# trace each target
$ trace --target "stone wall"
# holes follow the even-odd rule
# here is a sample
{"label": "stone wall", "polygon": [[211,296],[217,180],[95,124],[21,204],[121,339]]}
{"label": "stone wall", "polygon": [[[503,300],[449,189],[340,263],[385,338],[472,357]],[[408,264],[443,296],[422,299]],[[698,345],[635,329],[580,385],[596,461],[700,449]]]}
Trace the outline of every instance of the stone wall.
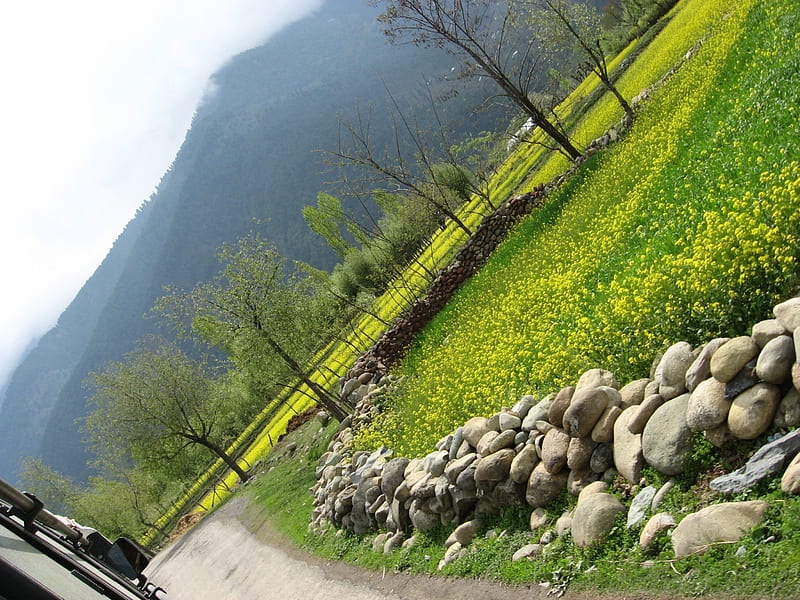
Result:
{"label": "stone wall", "polygon": [[[352,453],[348,448],[355,427],[379,411],[379,397],[394,381],[378,373],[364,372],[344,383],[343,391],[357,407],[356,415],[344,422],[318,467],[312,528],[322,530],[332,525],[361,535],[381,530],[402,538],[413,530],[426,531],[440,524],[456,528],[488,514],[518,503],[531,506],[533,530],[549,506],[565,492],[581,499],[558,533],[570,530],[577,545],[589,545],[604,536],[617,514],[629,509],[616,496],[606,493],[611,484],[627,494],[639,492],[636,524],[657,506],[655,489],[645,487],[641,471],[647,465],[668,476],[682,473],[685,459],[692,451],[696,431],[718,448],[733,440],[753,440],[771,431],[776,439],[738,472],[715,479],[710,486],[724,493],[735,493],[784,467],[800,449],[800,430],[783,434],[800,423],[800,296],[774,307],[775,318],[755,324],[749,336],[715,339],[695,349],[685,342],[674,343],[658,361],[652,376],[620,385],[613,373],[598,368],[586,372],[574,383],[543,398],[523,397],[516,404],[489,417],[475,417],[440,440],[425,458],[395,457],[390,449]],[[784,490],[789,493],[800,491],[800,465],[797,458],[784,477]],[[649,530],[675,526],[674,516],[659,514]],[[754,514],[763,516],[765,506],[757,505]]]}

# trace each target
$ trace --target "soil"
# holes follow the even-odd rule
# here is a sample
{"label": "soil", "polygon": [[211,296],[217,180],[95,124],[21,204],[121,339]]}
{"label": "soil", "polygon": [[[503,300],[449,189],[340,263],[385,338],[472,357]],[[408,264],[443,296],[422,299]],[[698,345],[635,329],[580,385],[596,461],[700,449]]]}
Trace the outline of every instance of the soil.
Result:
{"label": "soil", "polygon": [[[307,553],[290,543],[271,527],[262,510],[249,504],[246,495],[238,495],[208,516],[155,557],[146,571],[150,580],[166,589],[171,600],[209,600],[279,598],[283,600],[303,599],[326,600],[539,600],[556,597],[536,584],[513,586],[485,580],[469,580],[371,571],[348,564],[328,561]],[[568,593],[563,598],[577,600],[601,600],[612,597],[616,600],[658,600],[659,596],[630,596],[626,594],[579,596]]]}

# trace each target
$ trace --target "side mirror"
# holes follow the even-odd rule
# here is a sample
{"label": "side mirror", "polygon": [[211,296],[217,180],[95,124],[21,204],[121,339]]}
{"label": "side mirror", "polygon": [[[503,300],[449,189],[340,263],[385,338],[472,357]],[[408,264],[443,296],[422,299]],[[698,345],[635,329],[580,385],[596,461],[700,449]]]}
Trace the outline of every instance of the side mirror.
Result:
{"label": "side mirror", "polygon": [[132,580],[138,579],[142,572],[150,562],[142,549],[134,542],[128,538],[122,537],[112,544],[106,553],[105,558],[106,563],[120,573]]}

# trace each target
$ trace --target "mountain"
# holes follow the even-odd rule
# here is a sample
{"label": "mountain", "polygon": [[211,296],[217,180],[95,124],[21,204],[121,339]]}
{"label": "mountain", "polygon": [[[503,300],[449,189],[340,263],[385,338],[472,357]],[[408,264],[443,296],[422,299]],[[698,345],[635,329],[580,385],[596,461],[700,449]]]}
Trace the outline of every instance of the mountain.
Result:
{"label": "mountain", "polygon": [[263,44],[233,58],[209,80],[209,90],[198,107],[181,148],[154,193],[120,235],[107,256],[60,317],[56,326],[40,340],[11,375],[0,412],[0,474],[15,481],[23,456],[41,456],[45,463],[80,480],[90,474],[77,420],[86,414],[88,393],[84,386],[87,375],[132,350],[134,341],[155,328],[152,320],[143,318],[167,284],[185,288],[212,277],[218,268],[216,249],[254,229],[273,242],[284,256],[327,270],[334,266],[335,256],[306,226],[300,208],[312,203],[335,175],[327,171],[319,151],[337,148],[340,114],[355,120],[355,111],[370,115],[371,138],[378,149],[393,143],[392,104],[417,116],[421,128],[435,127],[429,97],[451,96],[450,100],[437,103],[436,111],[443,122],[453,123],[457,135],[463,136],[494,128],[507,116],[499,109],[474,115],[471,109],[488,94],[477,82],[460,83],[457,95],[445,77],[455,60],[444,52],[388,44],[376,21],[377,9],[360,2],[329,0],[317,12],[283,30]]}

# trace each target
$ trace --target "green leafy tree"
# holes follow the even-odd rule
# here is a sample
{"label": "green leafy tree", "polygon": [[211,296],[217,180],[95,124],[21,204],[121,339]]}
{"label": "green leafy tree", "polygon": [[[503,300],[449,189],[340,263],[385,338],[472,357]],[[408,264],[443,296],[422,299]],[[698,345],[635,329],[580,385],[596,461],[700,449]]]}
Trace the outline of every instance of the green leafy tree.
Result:
{"label": "green leafy tree", "polygon": [[244,481],[250,477],[225,450],[227,440],[217,422],[231,408],[224,398],[215,393],[207,362],[191,358],[177,346],[161,339],[149,338],[121,362],[111,362],[102,371],[91,374],[90,380],[96,390],[91,400],[93,409],[84,422],[84,430],[88,435],[93,448],[99,455],[128,451],[135,461],[156,465],[173,459],[188,447],[196,445],[205,448],[221,459]]}
{"label": "green leafy tree", "polygon": [[[187,321],[195,333],[212,345],[229,353],[238,366],[254,376],[276,378],[279,373],[286,371],[303,382],[318,401],[322,403],[334,418],[343,419],[347,413],[340,405],[337,398],[312,379],[312,371],[305,366],[323,341],[331,336],[336,321],[314,295],[311,283],[304,277],[286,272],[283,259],[274,248],[255,234],[249,234],[234,244],[223,245],[218,253],[223,268],[214,280],[199,284],[189,292],[172,290],[157,303],[156,311],[176,326],[179,334],[184,334]],[[276,363],[282,365],[283,370],[268,368]]]}

